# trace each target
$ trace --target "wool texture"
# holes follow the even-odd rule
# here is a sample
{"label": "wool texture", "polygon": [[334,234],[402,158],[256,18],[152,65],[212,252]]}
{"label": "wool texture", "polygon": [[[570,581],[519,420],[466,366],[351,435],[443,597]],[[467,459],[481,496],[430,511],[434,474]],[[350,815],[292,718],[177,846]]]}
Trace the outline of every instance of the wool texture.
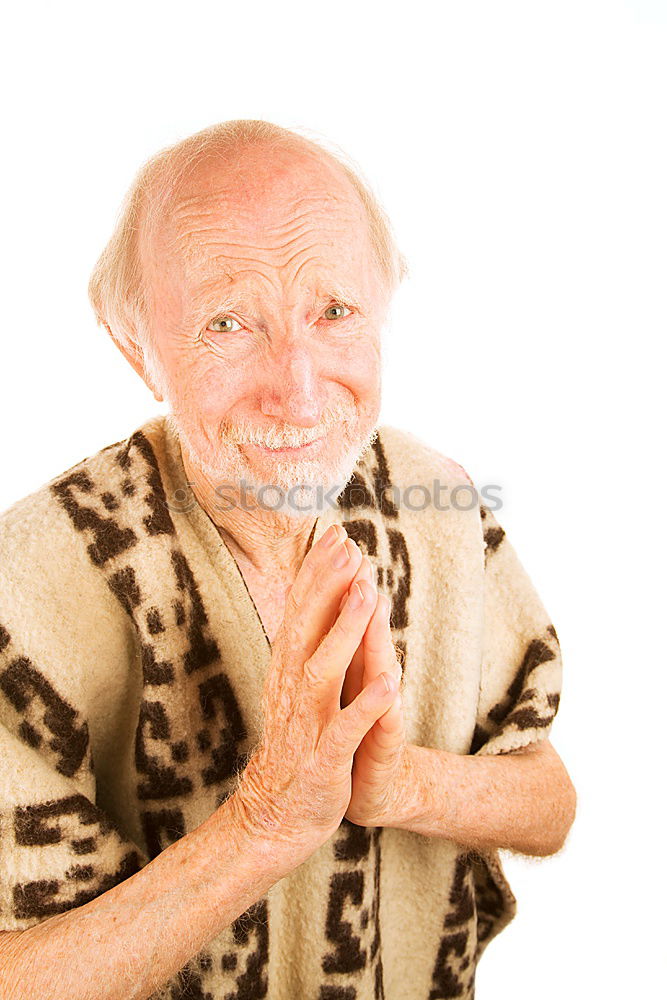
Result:
{"label": "wool texture", "polygon": [[[262,730],[261,695],[272,648],[235,559],[188,486],[177,432],[169,418],[158,414],[124,439],[99,450],[13,505],[0,516],[0,930],[24,929],[90,901],[140,870],[168,846],[204,822],[233,791]],[[403,665],[402,698],[408,742],[460,754],[504,754],[547,737],[558,708],[562,668],[557,632],[492,509],[482,504],[465,469],[406,431],[384,424],[335,505],[325,508],[315,523],[312,545],[333,521],[341,524],[375,566],[378,589],[390,598],[392,636]],[[474,997],[475,968],[485,947],[514,917],[517,905],[497,851],[477,852],[447,839],[394,828],[363,828],[343,819],[336,833],[297,869],[278,882],[153,995],[156,1000],[296,1000],[433,1000]],[[419,501],[436,480],[447,486],[447,509]]]}

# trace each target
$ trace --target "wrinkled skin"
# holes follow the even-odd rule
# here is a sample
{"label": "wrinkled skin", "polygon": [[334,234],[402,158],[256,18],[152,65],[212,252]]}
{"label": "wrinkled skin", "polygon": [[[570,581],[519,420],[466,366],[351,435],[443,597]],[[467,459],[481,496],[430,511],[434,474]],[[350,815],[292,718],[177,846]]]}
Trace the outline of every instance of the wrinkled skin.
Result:
{"label": "wrinkled skin", "polygon": [[[176,193],[167,214],[143,235],[142,260],[150,291],[151,338],[159,355],[162,387],[180,434],[186,470],[200,504],[265,576],[279,569],[291,584],[299,567],[314,516],[296,511],[221,509],[214,486],[244,478],[256,488],[271,482],[286,490],[298,484],[344,484],[374,434],[380,412],[381,334],[390,299],[372,250],[365,211],[349,181],[312,152],[246,150],[223,163],[203,161]],[[305,451],[278,452],[266,446],[299,446],[319,436],[322,440]],[[137,368],[151,384],[144,365]],[[164,395],[153,385],[156,399]]]}
{"label": "wrinkled skin", "polygon": [[[387,595],[379,594],[374,612],[346,673],[341,700],[343,706],[350,704],[366,686],[374,682],[383,672],[395,677],[398,692],[388,711],[374,724],[364,738],[355,754],[352,775],[352,796],[345,815],[348,820],[361,826],[377,826],[392,825],[410,804],[410,790],[413,786],[411,771],[412,763],[408,750],[400,689],[402,670],[396,656],[389,624],[391,605]],[[359,573],[372,578],[372,566],[365,556]]]}
{"label": "wrinkled skin", "polygon": [[[148,365],[148,353],[123,351],[158,399],[166,398],[180,435],[186,472],[194,493],[235,556],[255,601],[279,621],[264,698],[264,731],[261,745],[246,767],[237,801],[240,821],[260,836],[313,849],[336,829],[345,813],[353,822],[375,823],[390,805],[387,788],[396,789],[403,764],[400,707],[388,712],[395,693],[373,697],[375,677],[398,670],[388,632],[385,597],[378,601],[369,562],[349,539],[350,561],[340,572],[322,564],[320,548],[305,552],[315,515],[220,505],[215,486],[246,480],[256,488],[272,482],[286,489],[305,483],[300,499],[308,499],[308,486],[344,484],[375,434],[380,408],[381,332],[391,298],[371,247],[367,216],[356,192],[341,171],[309,149],[270,150],[250,145],[223,159],[205,156],[173,192],[166,212],[141,234],[140,247],[150,309],[150,340],[157,369]],[[358,582],[366,598],[360,609],[338,606]],[[352,660],[354,665],[341,707],[344,675]],[[301,444],[321,438],[305,451]]]}
{"label": "wrinkled skin", "polygon": [[[374,682],[379,672],[397,675],[384,597],[379,599],[357,546],[350,542],[350,563],[340,573],[320,564],[321,549],[306,554],[314,513],[219,506],[216,485],[247,479],[255,489],[272,482],[286,490],[295,484],[305,500],[314,486],[343,483],[372,440],[380,409],[380,335],[391,298],[373,254],[365,210],[345,174],[308,148],[267,149],[256,143],[219,156],[203,156],[172,193],[166,214],[140,234],[141,266],[146,279],[150,339],[119,347],[159,400],[167,399],[180,434],[185,468],[193,492],[234,555],[264,623],[276,637],[264,699],[265,731],[233,800],[240,826],[256,832],[255,844],[292,845],[283,857],[284,872],[302,860],[336,829],[343,815],[356,824],[397,826],[482,847],[506,846],[541,855],[562,843],[574,815],[575,792],[559,757],[546,739],[535,749],[484,760],[405,744],[401,704]],[[366,598],[359,609],[341,605],[356,576]]]}
{"label": "wrinkled skin", "polygon": [[[353,755],[366,735],[380,717],[386,716],[399,688],[393,673],[389,691],[379,675],[341,709],[341,696],[347,668],[362,642],[377,605],[378,593],[364,571],[359,575],[363,554],[338,525],[331,527],[306,556],[288,598],[286,613],[274,646],[262,698],[264,725],[262,742],[243,771],[234,798],[241,824],[254,841],[268,843],[278,856],[284,851],[287,871],[305,859],[334,833],[351,804]],[[349,596],[339,612],[340,603],[349,591],[364,594],[358,607]],[[331,561],[346,549],[346,564],[336,569]],[[335,542],[327,544],[335,532]]]}

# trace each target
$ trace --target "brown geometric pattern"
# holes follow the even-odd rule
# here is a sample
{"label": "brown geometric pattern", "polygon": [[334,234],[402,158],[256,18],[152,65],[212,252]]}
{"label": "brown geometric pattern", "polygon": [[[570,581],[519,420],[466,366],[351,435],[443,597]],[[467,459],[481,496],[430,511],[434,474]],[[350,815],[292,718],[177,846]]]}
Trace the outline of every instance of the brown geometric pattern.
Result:
{"label": "brown geometric pattern", "polygon": [[372,997],[376,1000],[384,1000],[379,919],[379,877],[381,857],[381,829],[359,827],[343,819],[334,843],[335,870],[331,876],[326,904],[325,933],[327,948],[321,963],[323,976],[318,1000],[338,1000],[342,998]]}
{"label": "brown geometric pattern", "polygon": [[[528,743],[537,738],[551,726],[559,706],[560,696],[561,652],[557,634],[553,624],[545,620],[538,632],[528,636],[521,649],[520,659],[514,664],[512,676],[498,700],[478,718],[470,749],[473,754],[492,746],[495,752],[504,752],[503,741],[511,740],[513,732],[525,734]],[[496,566],[500,559],[508,571],[516,572],[516,558],[503,530],[490,510],[482,505],[480,509],[485,545],[485,573],[489,578],[491,567]],[[520,621],[522,609],[517,607],[514,612]],[[500,583],[489,584],[489,589],[497,589]],[[531,610],[531,622],[536,618]]]}
{"label": "brown geometric pattern", "polygon": [[[179,544],[152,445],[140,430],[108,450],[102,483],[96,484],[91,469],[76,469],[55,482],[51,489],[63,504],[75,527],[86,535],[90,558],[105,575],[109,587],[133,623],[143,676],[144,691],[137,723],[135,749],[138,799],[145,803],[141,819],[152,852],[158,853],[185,832],[182,803],[205,788],[217,791],[216,805],[223,801],[244,761],[246,729],[231,682],[225,674],[218,647],[210,632],[209,619],[190,566]],[[187,681],[193,673],[197,683]]]}
{"label": "brown geometric pattern", "polygon": [[[324,922],[326,940],[330,946],[322,959],[323,979],[317,1000],[355,1000],[360,997],[385,1000],[380,943],[379,907],[382,828],[359,828],[344,818],[336,835],[333,848],[336,868],[330,879]],[[408,607],[411,585],[411,565],[405,537],[398,527],[398,511],[391,498],[392,478],[382,442],[378,435],[369,451],[357,465],[353,476],[338,500],[347,534],[355,541],[374,566],[378,589],[390,598],[392,610],[390,624],[394,643],[405,673],[409,657],[404,631],[409,623]]]}
{"label": "brown geometric pattern", "polygon": [[[109,818],[77,789],[92,782],[93,763],[87,723],[30,658],[23,654],[6,627],[0,625],[0,693],[5,698],[2,715],[4,728],[8,736],[30,747],[59,774],[71,789],[70,795],[7,809],[0,834],[8,843],[9,854],[25,857],[32,848],[54,847],[50,878],[46,879],[17,878],[12,888],[13,914],[17,920],[43,919],[89,901],[138,871],[143,861],[139,853],[128,844]],[[87,859],[94,855],[95,864]]]}
{"label": "brown geometric pattern", "polygon": [[93,765],[87,724],[31,660],[20,652],[6,628],[0,623],[0,690],[17,714],[14,726],[7,724],[23,742],[40,751],[41,755],[50,760],[57,771],[64,776],[70,778],[77,775],[81,770],[92,771]]}
{"label": "brown geometric pattern", "polygon": [[[60,793],[0,813],[0,835],[11,853],[49,851],[48,877],[20,877],[11,888],[15,919],[42,919],[89,901],[131,875],[202,822],[231,794],[248,759],[253,725],[238,665],[232,677],[213,587],[199,571],[198,554],[175,529],[151,435],[139,430],[67,471],[48,485],[60,518],[76,536],[91,572],[113,598],[109,603],[134,645],[135,701],[128,701],[130,752],[123,764],[135,802],[136,844],[101,805],[87,720],[50,678],[47,664],[10,634],[9,619],[0,623],[0,706],[5,727],[26,760],[32,754],[58,775]],[[474,527],[440,520],[444,540],[439,553],[430,552],[413,520],[396,507],[393,493],[401,468],[393,468],[392,436],[379,433],[338,500],[339,520],[374,565],[378,588],[390,597],[392,638],[406,678],[419,693],[425,672],[421,649],[441,651],[428,627],[430,645],[421,648],[423,599],[436,558],[451,559],[451,568],[460,573],[459,534],[468,539],[485,577],[489,613],[497,614],[503,599],[503,567],[514,573],[510,543],[489,509],[481,507]],[[345,819],[321,851],[318,892],[308,913],[313,938],[303,950],[317,975],[308,997],[315,1000],[390,1000],[388,984],[396,974],[396,929],[382,922],[421,900],[380,899],[384,875],[396,853],[395,831],[360,827]],[[558,709],[560,651],[554,627],[530,608],[520,622],[519,639],[500,663],[505,647],[489,645],[491,659],[484,664],[492,686],[482,675],[476,725],[472,734],[478,664],[467,671],[474,681],[461,742],[472,752],[507,752],[519,741],[544,736]],[[421,969],[425,1000],[474,997],[475,966],[486,944],[511,918],[516,904],[494,853],[461,852],[448,859],[436,907],[429,915],[434,928]],[[259,900],[197,954],[150,1000],[248,1000],[272,996],[269,978],[272,917],[270,894]],[[457,586],[429,595],[430,607],[453,624],[454,638],[470,636],[470,620],[451,610]],[[445,656],[431,670],[432,714],[439,712],[440,671],[448,667]],[[410,955],[404,955],[405,981],[410,980]],[[443,731],[457,719],[443,713]],[[282,926],[274,924],[274,953]]]}
{"label": "brown geometric pattern", "polygon": [[[110,820],[85,795],[73,794],[65,798],[14,808],[12,830],[3,830],[3,837],[13,837],[15,849],[52,846],[56,849],[52,878],[17,881],[12,890],[14,915],[18,919],[43,919],[84,904],[137,872],[144,863],[137,851],[125,849],[123,839]],[[87,855],[95,855],[95,863],[87,863]],[[60,877],[54,877],[57,869]]]}
{"label": "brown geometric pattern", "polygon": [[[188,562],[180,546],[166,498],[157,461],[149,440],[138,430],[128,440],[106,449],[103,475],[97,483],[91,464],[73,469],[53,483],[52,490],[78,530],[83,533],[91,562],[105,575],[108,586],[133,624],[144,687],[135,734],[136,793],[149,861],[188,831],[195,815],[208,815],[229,795],[248,758],[247,729],[233,687],[221,661],[220,650],[211,633],[209,615]],[[263,970],[268,952],[268,915],[265,907],[255,905],[247,923],[240,917],[228,931],[230,946],[218,963],[234,988],[228,997],[262,996]],[[207,966],[199,955],[159,994],[179,998],[206,997]]]}
{"label": "brown geometric pattern", "polygon": [[427,1000],[451,1000],[451,998],[472,997],[474,992],[476,937],[476,916],[475,885],[471,859],[467,854],[461,853],[457,858],[449,898],[449,908],[444,919],[444,933],[441,939],[433,973],[432,986]]}

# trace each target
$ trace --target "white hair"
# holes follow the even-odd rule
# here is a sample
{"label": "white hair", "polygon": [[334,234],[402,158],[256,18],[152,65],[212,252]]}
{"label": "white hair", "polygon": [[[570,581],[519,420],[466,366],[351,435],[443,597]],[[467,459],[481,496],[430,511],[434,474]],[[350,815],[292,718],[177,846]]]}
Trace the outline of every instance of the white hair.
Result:
{"label": "white hair", "polygon": [[152,227],[182,180],[197,164],[202,157],[210,153],[228,154],[240,146],[259,143],[270,148],[310,148],[341,168],[353,186],[367,213],[371,243],[383,284],[390,296],[408,272],[407,262],[396,245],[389,220],[358,166],[341,149],[309,130],[290,130],[263,120],[237,119],[215,124],[159,151],[141,165],[122,201],[113,233],[93,268],[88,287],[89,298],[99,324],[104,325],[115,340],[131,352],[142,357],[145,370],[156,388],[164,395],[164,380],[160,360],[150,334],[147,291],[141,266],[139,239],[143,226]]}

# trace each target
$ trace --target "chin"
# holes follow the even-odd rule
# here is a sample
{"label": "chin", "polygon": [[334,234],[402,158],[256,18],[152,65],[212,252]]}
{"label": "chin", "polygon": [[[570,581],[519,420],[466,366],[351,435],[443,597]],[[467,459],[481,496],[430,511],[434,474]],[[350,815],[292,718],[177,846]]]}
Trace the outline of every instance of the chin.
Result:
{"label": "chin", "polygon": [[171,413],[167,417],[177,432],[182,448],[186,452],[189,462],[204,474],[213,488],[220,484],[243,484],[265,509],[296,519],[316,516],[334,504],[352,477],[356,465],[370,449],[377,436],[376,422],[361,428],[358,421],[352,427],[348,422],[342,431],[335,429],[330,432],[332,445],[325,454],[309,459],[289,460],[268,455],[250,460],[239,446],[209,441],[208,435],[201,435],[201,443],[192,439],[175,414]]}
{"label": "chin", "polygon": [[297,519],[317,516],[334,505],[353,474],[357,456],[356,450],[354,454],[347,455],[337,461],[299,461],[289,462],[283,459],[275,461],[270,458],[260,463],[247,463],[241,478],[246,488],[263,508]]}

